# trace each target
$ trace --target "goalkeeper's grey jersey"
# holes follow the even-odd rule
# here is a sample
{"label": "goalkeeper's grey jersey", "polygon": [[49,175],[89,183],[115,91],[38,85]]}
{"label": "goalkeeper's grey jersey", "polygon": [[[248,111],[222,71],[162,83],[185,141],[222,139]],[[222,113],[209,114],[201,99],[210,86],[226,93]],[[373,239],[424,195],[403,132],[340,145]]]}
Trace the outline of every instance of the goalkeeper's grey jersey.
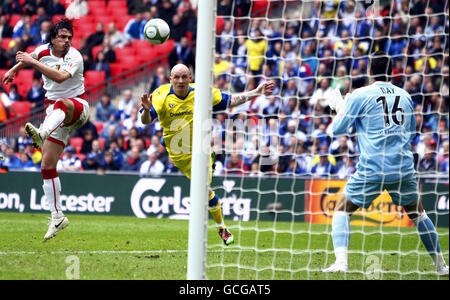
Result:
{"label": "goalkeeper's grey jersey", "polygon": [[393,182],[407,176],[412,176],[415,172],[414,168],[413,155],[411,149],[411,142],[415,136],[416,125],[412,99],[406,91],[387,82],[378,81],[368,86],[355,90],[345,102],[345,106],[333,120],[332,129],[334,135],[342,135],[347,133],[350,126],[355,125],[360,156],[355,175],[367,181],[386,182]]}

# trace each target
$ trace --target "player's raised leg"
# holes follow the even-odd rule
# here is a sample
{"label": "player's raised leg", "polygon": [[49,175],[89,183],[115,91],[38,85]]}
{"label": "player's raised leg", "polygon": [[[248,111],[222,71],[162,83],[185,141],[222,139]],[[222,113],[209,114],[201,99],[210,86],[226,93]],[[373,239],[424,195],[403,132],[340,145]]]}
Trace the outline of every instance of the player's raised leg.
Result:
{"label": "player's raised leg", "polygon": [[233,243],[234,243],[234,238],[233,236],[228,230],[224,223],[221,207],[221,204],[219,199],[215,192],[210,189],[209,191],[209,195],[208,210],[216,224],[217,229],[219,234],[223,241],[225,245],[229,245]]}
{"label": "player's raised leg", "polygon": [[405,206],[404,208],[409,217],[416,227],[421,240],[427,251],[432,259],[437,271],[438,275],[449,276],[449,268],[446,263],[443,256],[437,232],[433,223],[426,213],[423,207],[421,200],[416,204]]}
{"label": "player's raised leg", "polygon": [[48,114],[43,123],[39,129],[34,126],[30,123],[28,123],[24,126],[28,135],[33,140],[33,144],[35,148],[42,148],[44,142],[51,134],[54,131],[65,122],[68,123],[72,120],[74,112],[74,106],[73,102],[67,99],[58,99],[51,110]]}
{"label": "player's raised leg", "polygon": [[344,272],[348,271],[348,250],[350,239],[351,232],[350,223],[350,218],[351,214],[359,208],[348,199],[344,193],[342,193],[339,199],[333,215],[332,224],[332,233],[331,233],[336,261],[332,265],[327,268],[322,270],[322,272]]}

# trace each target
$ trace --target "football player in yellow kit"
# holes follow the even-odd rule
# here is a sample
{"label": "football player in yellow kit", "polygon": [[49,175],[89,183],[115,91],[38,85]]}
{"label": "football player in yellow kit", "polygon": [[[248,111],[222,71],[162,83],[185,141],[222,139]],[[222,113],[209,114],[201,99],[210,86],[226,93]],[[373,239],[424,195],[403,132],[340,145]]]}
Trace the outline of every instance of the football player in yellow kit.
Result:
{"label": "football player in yellow kit", "polygon": [[[192,147],[191,143],[192,139],[195,86],[192,82],[192,76],[188,67],[182,64],[177,64],[172,68],[170,78],[170,84],[166,84],[161,86],[150,95],[144,94],[141,98],[141,120],[144,124],[148,124],[158,119],[164,131],[163,139],[168,153],[174,164],[180,170],[190,179],[191,173]],[[213,88],[213,111],[220,111],[240,105],[262,94],[271,95],[275,85],[275,81],[268,81],[261,84],[254,90],[238,94],[232,95],[227,94],[216,88]],[[232,235],[227,229],[224,223],[221,208],[220,201],[213,190],[209,187],[209,198],[208,209],[216,224],[219,234],[226,246],[233,243],[234,239]],[[211,184],[212,174],[212,168],[210,168],[210,176],[209,185]]]}

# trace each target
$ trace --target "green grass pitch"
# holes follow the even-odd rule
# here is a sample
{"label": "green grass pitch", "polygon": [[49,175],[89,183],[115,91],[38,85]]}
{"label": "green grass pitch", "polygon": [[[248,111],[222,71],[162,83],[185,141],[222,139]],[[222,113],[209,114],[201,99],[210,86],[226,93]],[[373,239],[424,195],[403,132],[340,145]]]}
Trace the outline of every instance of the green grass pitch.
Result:
{"label": "green grass pitch", "polygon": [[[186,280],[188,233],[188,221],[152,218],[140,219],[133,217],[67,215],[72,224],[47,243],[42,243],[47,224],[47,214],[0,213],[0,279],[74,279],[125,279]],[[319,269],[327,266],[334,261],[330,236],[331,226],[301,223],[269,222],[235,222],[227,220],[227,224],[237,241],[230,248],[223,245],[211,221],[208,232],[207,279],[244,280],[262,280],[381,279],[385,280],[392,279],[448,279],[448,277],[440,278],[435,274],[430,258],[421,244],[414,228],[352,227],[349,262],[350,272],[345,274],[322,274]],[[448,263],[449,230],[441,227],[438,231],[445,258]],[[74,263],[77,264],[78,273],[74,273]]]}

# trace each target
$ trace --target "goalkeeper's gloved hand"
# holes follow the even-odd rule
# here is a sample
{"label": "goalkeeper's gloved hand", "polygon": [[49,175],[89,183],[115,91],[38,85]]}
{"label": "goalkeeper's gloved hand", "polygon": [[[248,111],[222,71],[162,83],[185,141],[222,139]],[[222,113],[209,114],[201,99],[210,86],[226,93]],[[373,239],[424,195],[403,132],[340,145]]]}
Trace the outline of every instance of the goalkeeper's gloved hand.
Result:
{"label": "goalkeeper's gloved hand", "polygon": [[332,110],[336,111],[336,113],[339,113],[340,110],[343,109],[343,108],[345,104],[344,99],[343,99],[338,87],[332,91],[332,95],[331,96],[328,100],[329,105]]}

